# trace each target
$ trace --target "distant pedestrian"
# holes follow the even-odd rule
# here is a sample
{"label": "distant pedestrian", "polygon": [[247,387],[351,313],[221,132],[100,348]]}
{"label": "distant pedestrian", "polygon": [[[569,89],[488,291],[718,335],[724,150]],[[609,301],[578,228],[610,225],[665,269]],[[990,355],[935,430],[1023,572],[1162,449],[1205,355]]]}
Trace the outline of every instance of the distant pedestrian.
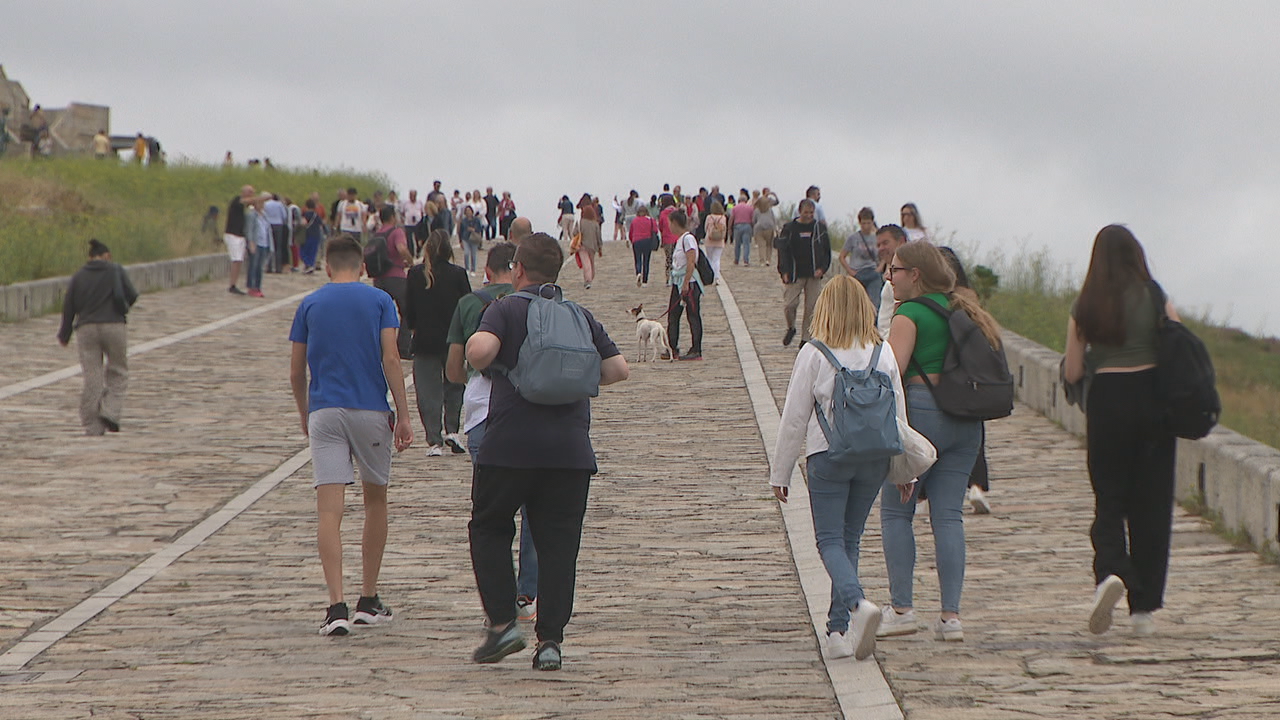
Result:
{"label": "distant pedestrian", "polygon": [[705,251],[717,282],[721,279],[721,259],[728,237],[728,222],[723,205],[719,200],[709,200],[710,204],[709,210],[702,224],[705,234]]}
{"label": "distant pedestrian", "polygon": [[516,206],[513,199],[508,191],[503,191],[501,199],[498,207],[499,221],[499,233],[504,238],[509,238],[511,223],[516,219],[517,215]]}
{"label": "distant pedestrian", "polygon": [[398,353],[401,359],[411,359],[412,323],[403,322],[407,306],[407,269],[413,265],[413,256],[403,229],[396,224],[396,210],[389,204],[385,204],[379,211],[380,225],[376,233],[384,238],[391,263],[389,269],[381,275],[372,278],[374,286],[387,292],[394,299],[401,321],[397,342]]}
{"label": "distant pedestrian", "polygon": [[[387,537],[387,486],[390,478],[392,445],[399,452],[409,448],[413,438],[400,362],[396,348],[397,315],[390,296],[361,282],[362,247],[354,237],[344,234],[330,240],[326,249],[326,269],[331,282],[304,298],[297,309],[289,337],[291,343],[290,380],[304,435],[309,438],[318,516],[318,546],[329,602],[320,635],[346,635],[353,625],[383,625],[393,619],[392,611],[379,598],[377,585]],[[340,530],[344,509],[345,486],[355,483],[354,465],[358,466],[365,511],[361,593],[352,619],[344,599],[343,555]],[[388,390],[394,400],[394,414],[386,401]]]}
{"label": "distant pedestrian", "polygon": [[334,205],[333,218],[339,232],[349,234],[356,238],[361,238],[364,230],[369,211],[365,204],[359,201],[356,187],[351,187],[346,190],[345,197],[341,199]]}
{"label": "distant pedestrian", "polygon": [[269,193],[262,193],[249,200],[245,207],[246,244],[249,252],[246,280],[247,293],[250,297],[263,298],[262,285],[263,275],[270,256],[271,229],[264,212],[265,201],[270,197]]}
{"label": "distant pedestrian", "polygon": [[[667,194],[659,199],[660,208],[657,219],[659,231],[661,246],[665,256],[664,279],[669,286],[673,265],[673,255],[676,243],[681,233],[676,231],[671,225],[670,216],[678,210],[673,195]],[[687,213],[685,217],[687,223]]]}
{"label": "distant pedestrian", "polygon": [[754,209],[750,201],[747,189],[742,189],[738,201],[730,212],[729,216],[734,248],[734,264],[739,265],[750,266],[751,248],[753,229],[753,215]]}
{"label": "distant pedestrian", "polygon": [[464,267],[469,275],[474,276],[478,266],[478,254],[483,242],[483,227],[474,210],[470,205],[465,205],[463,211],[463,216],[458,226],[458,235],[464,258]]}
{"label": "distant pedestrian", "polygon": [[[494,374],[487,426],[472,486],[472,514],[468,529],[476,581],[487,618],[485,640],[472,656],[476,662],[494,663],[526,646],[517,622],[516,587],[511,551],[515,530],[513,518],[521,506],[526,506],[539,561],[538,608],[535,632],[539,642],[533,657],[533,669],[553,671],[561,669],[564,629],[572,614],[577,562],[591,476],[598,470],[590,437],[590,401],[586,399],[562,405],[539,405],[522,398],[505,374]],[[530,299],[515,293],[489,305],[466,347],[466,359],[480,372],[495,363],[516,370],[527,334]],[[558,241],[541,232],[524,239],[514,257],[513,285],[518,289],[541,293],[543,284],[556,282],[564,257]],[[584,310],[593,341],[601,359],[599,385],[603,386],[624,380],[630,374],[625,360],[600,323]]]}
{"label": "distant pedestrian", "polygon": [[94,136],[92,140],[92,149],[95,159],[101,160],[106,159],[111,152],[111,142],[109,137],[104,129],[100,129]]}
{"label": "distant pedestrian", "polygon": [[775,251],[774,242],[777,235],[777,222],[773,208],[776,203],[769,194],[762,194],[760,198],[755,201],[753,208],[753,238],[758,250],[758,256],[763,259],[765,267],[770,265]]}
{"label": "distant pedestrian", "polygon": [[560,238],[561,242],[567,243],[572,239],[575,222],[575,210],[572,202],[567,195],[563,195],[558,204],[559,216],[558,222],[560,229]]}
{"label": "distant pedestrian", "polygon": [[876,236],[877,229],[873,211],[868,207],[863,207],[857,215],[858,228],[846,238],[839,254],[839,261],[845,273],[859,281],[865,289],[875,308],[879,311],[884,280],[883,272],[880,267]]}
{"label": "distant pedestrian", "polygon": [[677,233],[677,241],[673,244],[672,265],[669,281],[671,288],[668,310],[668,340],[673,352],[678,352],[681,314],[686,315],[691,337],[691,346],[687,352],[679,356],[679,360],[702,360],[703,327],[701,313],[702,282],[696,269],[699,249],[696,238],[688,230],[689,219],[683,210],[675,210],[667,216],[673,233]]}
{"label": "distant pedestrian", "polygon": [[79,406],[80,419],[86,435],[95,436],[120,430],[128,379],[126,315],[138,296],[124,268],[112,262],[111,254],[107,246],[93,238],[89,243],[89,261],[70,278],[63,303],[62,320],[57,337],[62,346],[66,347],[75,331],[84,383]]}
{"label": "distant pedestrian", "polygon": [[410,188],[408,198],[400,203],[398,209],[399,221],[405,230],[414,257],[420,255],[422,246],[425,242],[427,232],[422,234],[419,226],[425,214],[426,207],[424,202],[418,198],[418,191]]}
{"label": "distant pedestrian", "polygon": [[228,291],[232,294],[243,295],[246,293],[235,286],[246,258],[248,231],[246,221],[246,209],[255,196],[254,188],[248,184],[241,188],[240,195],[232,198],[228,206],[223,239],[226,246],[229,258]]}
{"label": "distant pedestrian", "polygon": [[146,160],[148,144],[147,140],[141,132],[136,134],[133,149],[133,160],[135,164],[141,165]]}
{"label": "distant pedestrian", "polygon": [[288,236],[290,223],[288,209],[277,194],[270,194],[264,202],[263,211],[270,228],[270,251],[266,266],[266,272],[274,274],[280,274],[285,267],[289,265],[290,253]]}
{"label": "distant pedestrian", "polygon": [[[1096,235],[1089,267],[1068,323],[1064,372],[1067,383],[1085,382],[1087,463],[1095,500],[1095,518],[1090,531],[1094,551],[1093,574],[1097,584],[1088,626],[1097,635],[1110,629],[1114,607],[1127,590],[1132,632],[1143,636],[1155,633],[1153,613],[1162,607],[1169,562],[1175,482],[1177,440],[1162,420],[1156,372],[1160,302],[1143,248],[1128,227],[1110,224]],[[1166,301],[1163,310],[1171,320],[1180,320],[1171,302]]]}
{"label": "distant pedestrian", "polygon": [[927,240],[931,238],[922,222],[918,208],[914,203],[905,203],[901,209],[901,223],[909,241]]}
{"label": "distant pedestrian", "polygon": [[316,267],[318,251],[324,235],[324,223],[319,211],[315,198],[309,198],[305,204],[306,209],[303,213],[305,239],[299,252],[300,260],[306,274],[314,274]]}
{"label": "distant pedestrian", "polygon": [[656,221],[651,217],[648,206],[640,205],[637,210],[637,215],[632,221],[629,228],[629,238],[631,243],[635,267],[637,287],[647,287],[649,279],[651,254],[658,246],[658,227]]}
{"label": "distant pedestrian", "polygon": [[581,211],[581,221],[578,228],[579,238],[578,246],[575,250],[578,264],[582,270],[585,289],[590,289],[595,276],[595,258],[602,255],[602,245],[601,226],[598,221],[595,207],[589,204],[583,207]]}
{"label": "distant pedestrian", "polygon": [[808,340],[814,307],[822,286],[823,279],[831,264],[830,242],[826,226],[815,218],[815,203],[808,197],[800,202],[798,217],[784,226],[777,240],[778,258],[777,268],[783,284],[784,313],[787,329],[783,339],[783,346],[791,344],[796,332],[796,317],[801,295],[804,294],[804,311],[801,333],[802,342]]}
{"label": "distant pedestrian", "polygon": [[497,235],[499,210],[500,199],[495,195],[492,186],[486,188],[482,201],[484,206],[485,228],[485,238],[489,240],[495,239]]}
{"label": "distant pedestrian", "polygon": [[447,234],[442,230],[434,230],[428,237],[424,250],[423,262],[410,269],[405,314],[407,327],[413,330],[413,367],[417,408],[426,433],[428,457],[443,456],[446,445],[453,454],[466,452],[459,432],[463,398],[463,385],[446,380],[445,369],[448,350],[447,339],[451,321],[459,300],[469,294],[471,290],[466,271],[452,263],[452,248]]}

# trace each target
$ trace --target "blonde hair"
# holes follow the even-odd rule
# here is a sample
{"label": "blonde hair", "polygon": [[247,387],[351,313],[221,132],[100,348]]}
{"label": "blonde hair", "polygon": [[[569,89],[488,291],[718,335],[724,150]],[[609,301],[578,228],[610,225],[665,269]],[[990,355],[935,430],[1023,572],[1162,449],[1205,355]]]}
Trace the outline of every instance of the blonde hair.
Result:
{"label": "blonde hair", "polygon": [[955,273],[943,253],[930,242],[921,240],[907,243],[898,248],[895,255],[905,267],[920,270],[920,279],[917,286],[921,294],[938,293],[946,295],[953,306],[964,310],[978,327],[993,347],[1001,347],[1000,328],[995,319],[979,304],[976,294],[972,293],[957,292]]}
{"label": "blonde hair", "polygon": [[837,275],[828,282],[817,298],[811,332],[813,338],[834,349],[850,348],[855,345],[868,346],[880,344],[882,340],[876,328],[876,312],[863,285],[846,275]]}

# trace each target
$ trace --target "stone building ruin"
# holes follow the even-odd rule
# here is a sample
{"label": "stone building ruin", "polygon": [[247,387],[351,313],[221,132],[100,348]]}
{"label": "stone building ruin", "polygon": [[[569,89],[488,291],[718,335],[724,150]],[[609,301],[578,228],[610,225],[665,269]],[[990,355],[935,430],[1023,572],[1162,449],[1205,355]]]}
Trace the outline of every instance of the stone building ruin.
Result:
{"label": "stone building ruin", "polygon": [[[110,108],[106,106],[81,103],[72,103],[63,108],[41,108],[48,122],[48,130],[52,142],[51,155],[91,154],[92,150],[92,139],[99,129],[110,131]],[[9,79],[0,64],[0,113],[8,109],[5,127],[8,142],[4,156],[28,155],[31,150],[30,120],[34,108],[21,83]],[[113,149],[132,148],[133,136],[119,139],[112,137]]]}

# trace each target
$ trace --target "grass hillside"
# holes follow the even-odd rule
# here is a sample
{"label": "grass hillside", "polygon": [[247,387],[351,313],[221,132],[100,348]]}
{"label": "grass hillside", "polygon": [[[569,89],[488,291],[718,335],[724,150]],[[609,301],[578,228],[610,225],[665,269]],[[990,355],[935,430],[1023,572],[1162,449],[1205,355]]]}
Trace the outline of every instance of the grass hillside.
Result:
{"label": "grass hillside", "polygon": [[[1220,424],[1272,447],[1280,447],[1280,339],[1255,337],[1236,329],[1214,325],[1182,311],[1181,318],[1206,344],[1213,360],[1224,410]],[[1071,305],[1078,291],[1078,282],[1053,263],[1046,252],[988,259],[988,263],[999,277],[998,286],[986,301],[987,307],[1004,327],[1059,352],[1064,352],[1066,330]]]}
{"label": "grass hillside", "polygon": [[[332,201],[336,189],[354,185],[365,195],[388,184],[385,178],[367,174],[305,170],[270,170],[177,164],[153,168],[82,158],[29,161],[10,159],[0,162],[0,285],[72,274],[85,260],[87,240],[95,237],[109,246],[116,261],[129,264],[221,251],[221,233],[227,204],[244,184],[292,198],[301,206],[310,193],[317,190],[326,204]],[[201,222],[210,205],[218,206],[220,214],[216,232],[201,232]]]}

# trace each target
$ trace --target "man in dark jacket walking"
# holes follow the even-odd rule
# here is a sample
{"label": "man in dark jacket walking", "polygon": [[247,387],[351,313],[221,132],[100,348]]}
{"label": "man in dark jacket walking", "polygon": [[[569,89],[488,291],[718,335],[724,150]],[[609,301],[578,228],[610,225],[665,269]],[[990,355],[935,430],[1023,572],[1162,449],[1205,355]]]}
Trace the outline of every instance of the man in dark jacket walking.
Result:
{"label": "man in dark jacket walking", "polygon": [[815,219],[815,202],[807,197],[799,203],[799,216],[784,226],[777,241],[778,259],[778,268],[784,287],[784,315],[787,327],[783,340],[783,345],[790,345],[796,333],[795,322],[801,293],[804,293],[804,313],[801,333],[802,341],[810,340],[810,329],[817,298],[822,288],[822,280],[831,263],[830,241],[825,224]]}
{"label": "man in dark jacket walking", "polygon": [[123,268],[111,262],[110,250],[95,238],[89,241],[89,261],[72,276],[65,295],[61,325],[57,337],[62,346],[67,347],[74,329],[77,333],[79,354],[84,382],[80,405],[81,421],[87,435],[100,436],[106,431],[119,432],[128,379],[127,358],[126,314],[137,298],[138,294]]}

